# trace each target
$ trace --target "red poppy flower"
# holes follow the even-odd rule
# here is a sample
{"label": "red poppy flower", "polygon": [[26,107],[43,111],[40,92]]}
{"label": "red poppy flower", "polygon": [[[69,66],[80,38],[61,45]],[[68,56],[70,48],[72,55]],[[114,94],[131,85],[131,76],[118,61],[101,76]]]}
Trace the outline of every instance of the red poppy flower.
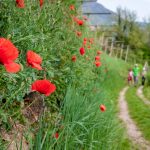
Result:
{"label": "red poppy flower", "polygon": [[73,17],[73,19],[76,23],[78,20],[78,18],[77,17]]}
{"label": "red poppy flower", "polygon": [[82,26],[84,23],[84,21],[79,19],[76,21],[79,26]]}
{"label": "red poppy flower", "polygon": [[76,60],[77,59],[75,55],[72,56],[72,61],[75,62]]}
{"label": "red poppy flower", "polygon": [[88,41],[83,41],[83,45],[85,46],[87,42]]}
{"label": "red poppy flower", "polygon": [[41,64],[42,62],[42,57],[41,59],[40,55],[37,54],[31,50],[30,49],[27,53],[27,56],[26,57],[28,65],[29,65],[33,68],[37,69],[38,70],[42,70]]}
{"label": "red poppy flower", "polygon": [[82,46],[80,49],[80,54],[83,55],[85,54],[85,50]]}
{"label": "red poppy flower", "polygon": [[0,38],[0,63],[4,64],[11,63],[13,61],[17,59],[19,51],[18,50],[13,44],[10,40],[4,38]]}
{"label": "red poppy flower", "polygon": [[87,48],[90,49],[91,47],[89,44]]}
{"label": "red poppy flower", "polygon": [[69,9],[70,7],[70,10],[74,11],[75,9],[74,5],[70,5]]}
{"label": "red poppy flower", "polygon": [[100,67],[101,66],[101,62],[99,61],[95,61],[95,63],[96,67]]}
{"label": "red poppy flower", "polygon": [[87,41],[87,38],[84,38],[83,41]]}
{"label": "red poppy flower", "polygon": [[102,53],[99,49],[97,52],[97,55],[103,54]]}
{"label": "red poppy flower", "polygon": [[44,0],[39,0],[40,4],[40,6],[41,8],[44,2]]}
{"label": "red poppy flower", "polygon": [[104,105],[100,105],[100,109],[103,113],[106,109],[106,107]]}
{"label": "red poppy flower", "polygon": [[17,48],[12,44],[14,43],[10,43],[12,42],[4,38],[0,38],[0,63],[4,65],[7,72],[11,73],[15,73],[19,71],[20,69],[20,65],[12,61],[15,61],[17,59],[18,55],[18,53],[19,53]]}
{"label": "red poppy flower", "polygon": [[36,80],[32,85],[32,89],[31,87],[32,91],[37,91],[42,94],[46,94],[44,95],[48,96],[56,90],[56,86],[53,84],[48,80]]}
{"label": "red poppy flower", "polygon": [[88,20],[87,16],[83,16],[83,18],[85,21]]}
{"label": "red poppy flower", "polygon": [[95,59],[95,61],[99,61],[100,60],[100,56],[96,56]]}
{"label": "red poppy flower", "polygon": [[92,45],[94,42],[94,38],[90,38],[89,41]]}
{"label": "red poppy flower", "polygon": [[24,0],[16,0],[16,3],[17,7],[22,8],[24,8],[25,7]]}
{"label": "red poppy flower", "polygon": [[19,69],[21,68],[20,65],[14,62],[8,64],[4,64],[6,71],[10,73],[15,73],[21,70]]}
{"label": "red poppy flower", "polygon": [[55,134],[55,138],[58,139],[59,137],[59,133],[57,131]]}
{"label": "red poppy flower", "polygon": [[79,37],[82,36],[82,32],[76,31],[76,35]]}

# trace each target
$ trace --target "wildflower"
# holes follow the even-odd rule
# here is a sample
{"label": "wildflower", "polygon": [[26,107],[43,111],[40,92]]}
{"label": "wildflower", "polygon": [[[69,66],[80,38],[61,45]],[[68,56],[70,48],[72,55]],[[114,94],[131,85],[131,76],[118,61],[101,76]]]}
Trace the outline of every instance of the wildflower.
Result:
{"label": "wildflower", "polygon": [[73,17],[73,19],[76,23],[78,20],[78,18],[77,17]]}
{"label": "wildflower", "polygon": [[94,38],[90,38],[89,41],[92,45],[94,42]]}
{"label": "wildflower", "polygon": [[95,61],[99,61],[100,60],[100,56],[95,56]]}
{"label": "wildflower", "polygon": [[90,49],[91,47],[89,44],[87,48]]}
{"label": "wildflower", "polygon": [[59,137],[59,133],[57,131],[55,134],[55,138],[58,139]]}
{"label": "wildflower", "polygon": [[39,0],[40,4],[40,6],[41,8],[44,2],[44,0]]}
{"label": "wildflower", "polygon": [[82,36],[82,32],[76,31],[76,35],[79,37]]}
{"label": "wildflower", "polygon": [[88,41],[83,41],[83,45],[85,46],[87,42]]}
{"label": "wildflower", "polygon": [[82,46],[80,49],[80,54],[83,55],[85,54],[85,50]]}
{"label": "wildflower", "polygon": [[24,0],[16,0],[16,4],[18,8],[24,8],[25,7]]}
{"label": "wildflower", "polygon": [[18,72],[20,69],[20,65],[16,63],[13,62],[17,59],[19,51],[18,50],[13,44],[10,40],[4,38],[0,38],[0,63],[3,64],[7,72],[14,73]]}
{"label": "wildflower", "polygon": [[7,63],[11,62],[17,59],[19,51],[18,50],[13,44],[10,40],[4,38],[0,38],[0,63],[4,64]]}
{"label": "wildflower", "polygon": [[56,90],[56,86],[53,84],[48,80],[44,79],[45,80],[37,80],[32,84],[32,88],[31,86],[32,91],[37,91],[42,94],[45,94],[45,96],[48,96]]}
{"label": "wildflower", "polygon": [[75,55],[72,56],[72,61],[75,62],[76,60],[77,59]]}
{"label": "wildflower", "polygon": [[102,53],[99,49],[97,52],[97,55],[103,54]]}
{"label": "wildflower", "polygon": [[87,38],[84,38],[83,41],[87,41]]}
{"label": "wildflower", "polygon": [[78,21],[76,21],[79,26],[82,26],[84,23],[84,21],[79,19],[76,20]]}
{"label": "wildflower", "polygon": [[87,16],[83,16],[83,18],[86,22],[88,20]]}
{"label": "wildflower", "polygon": [[101,66],[101,62],[99,61],[95,61],[95,63],[96,67],[100,67]]}
{"label": "wildflower", "polygon": [[42,62],[42,57],[41,59],[40,55],[37,54],[31,50],[30,49],[27,53],[26,58],[28,65],[29,65],[33,68],[37,69],[38,70],[42,70],[41,64]]}
{"label": "wildflower", "polygon": [[74,11],[75,9],[74,5],[70,5],[70,7],[69,7],[71,11]]}
{"label": "wildflower", "polygon": [[105,106],[101,104],[100,106],[99,106],[101,111],[103,112],[107,109],[106,108]]}
{"label": "wildflower", "polygon": [[8,64],[4,64],[6,71],[10,73],[15,73],[21,70],[19,69],[21,68],[20,65],[14,62],[12,62]]}

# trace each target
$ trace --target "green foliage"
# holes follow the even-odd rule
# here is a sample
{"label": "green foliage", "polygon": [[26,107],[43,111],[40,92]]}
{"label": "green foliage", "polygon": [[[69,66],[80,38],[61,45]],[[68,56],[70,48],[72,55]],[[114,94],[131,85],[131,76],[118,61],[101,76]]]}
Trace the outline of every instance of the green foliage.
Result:
{"label": "green foliage", "polygon": [[[57,91],[53,97],[53,101],[59,100],[60,101],[62,100],[65,93],[66,88],[71,79],[70,73],[72,68],[71,55],[78,49],[77,45],[79,41],[74,34],[74,38],[69,38],[73,36],[72,27],[68,25],[72,22],[68,12],[68,6],[70,2],[63,2],[59,1],[55,2],[51,2],[45,1],[44,6],[40,9],[39,4],[36,0],[31,2],[28,0],[25,1],[26,6],[25,9],[20,9],[16,7],[14,1],[6,1],[0,2],[3,9],[2,13],[0,14],[2,17],[1,24],[5,24],[1,29],[0,27],[2,37],[9,38],[15,45],[19,49],[20,53],[19,57],[17,62],[22,65],[22,69],[19,73],[14,75],[6,73],[6,72],[1,65],[0,69],[2,73],[0,78],[1,82],[1,90],[0,92],[3,97],[8,99],[8,97],[11,101],[15,100],[22,101],[23,96],[30,91],[31,83],[37,79],[41,79],[46,78],[51,80],[51,82],[56,84]],[[42,71],[37,71],[33,68],[27,67],[26,62],[26,54],[27,50],[32,50],[41,55],[43,60],[42,67],[45,69]]]}
{"label": "green foliage", "polygon": [[[119,7],[117,10],[117,15],[115,16],[116,20],[116,24],[111,28],[105,31],[106,32],[105,34],[106,36],[111,36],[115,39],[114,43],[114,47],[117,47],[118,41],[120,44],[120,42],[124,44],[124,49],[126,49],[126,47],[128,44],[130,48],[128,56],[128,62],[135,63],[143,63],[146,61],[150,62],[149,61],[150,55],[149,47],[150,48],[149,40],[150,42],[149,36],[150,34],[149,21],[147,22],[137,22],[136,19],[136,13],[129,10],[128,9]],[[125,54],[123,54],[123,59],[125,56]],[[110,32],[112,32],[111,35],[110,34]],[[121,46],[122,45],[118,46],[121,47]],[[116,44],[115,42],[116,40]]]}
{"label": "green foliage", "polygon": [[[103,67],[97,72],[96,70],[95,74],[96,78],[86,83],[83,82],[84,78],[79,78],[79,82],[82,83],[80,87],[73,83],[74,84],[69,85],[66,94],[63,107],[59,114],[56,115],[55,128],[53,128],[49,122],[42,121],[42,126],[39,131],[36,137],[37,141],[33,144],[37,147],[38,143],[43,150],[52,149],[85,149],[103,149],[101,150],[110,149],[132,149],[131,144],[127,138],[123,128],[119,122],[116,114],[117,110],[116,106],[117,104],[118,93],[123,86],[126,73],[128,72],[124,69],[128,67],[122,61],[118,61],[108,57],[103,54]],[[106,107],[106,112],[101,112],[99,108],[100,104],[104,104]],[[56,140],[54,136],[57,131],[59,134],[59,138]],[[40,134],[44,134],[44,139],[39,139],[42,138]],[[87,68],[89,72],[91,68]],[[108,71],[105,72],[106,67]]]}
{"label": "green foliage", "polygon": [[150,72],[148,72],[146,76],[146,82],[149,87],[150,85]]}

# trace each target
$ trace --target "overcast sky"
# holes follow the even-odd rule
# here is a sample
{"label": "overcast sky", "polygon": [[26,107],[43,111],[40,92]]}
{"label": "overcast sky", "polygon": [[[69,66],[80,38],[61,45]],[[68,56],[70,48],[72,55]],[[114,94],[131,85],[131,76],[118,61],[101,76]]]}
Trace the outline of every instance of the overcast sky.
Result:
{"label": "overcast sky", "polygon": [[139,21],[143,21],[143,18],[150,18],[150,0],[98,0],[98,2],[99,2],[105,6],[105,7],[110,9],[114,11],[116,11],[116,9],[119,5],[120,6],[123,8],[128,8],[128,9],[136,12],[138,17],[137,20]]}

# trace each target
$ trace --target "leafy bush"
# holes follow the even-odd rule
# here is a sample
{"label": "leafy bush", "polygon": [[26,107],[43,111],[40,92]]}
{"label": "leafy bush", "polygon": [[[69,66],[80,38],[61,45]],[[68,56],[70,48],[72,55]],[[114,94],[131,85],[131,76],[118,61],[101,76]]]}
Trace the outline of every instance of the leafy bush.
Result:
{"label": "leafy bush", "polygon": [[150,72],[148,72],[146,76],[147,84],[149,87],[150,85]]}

